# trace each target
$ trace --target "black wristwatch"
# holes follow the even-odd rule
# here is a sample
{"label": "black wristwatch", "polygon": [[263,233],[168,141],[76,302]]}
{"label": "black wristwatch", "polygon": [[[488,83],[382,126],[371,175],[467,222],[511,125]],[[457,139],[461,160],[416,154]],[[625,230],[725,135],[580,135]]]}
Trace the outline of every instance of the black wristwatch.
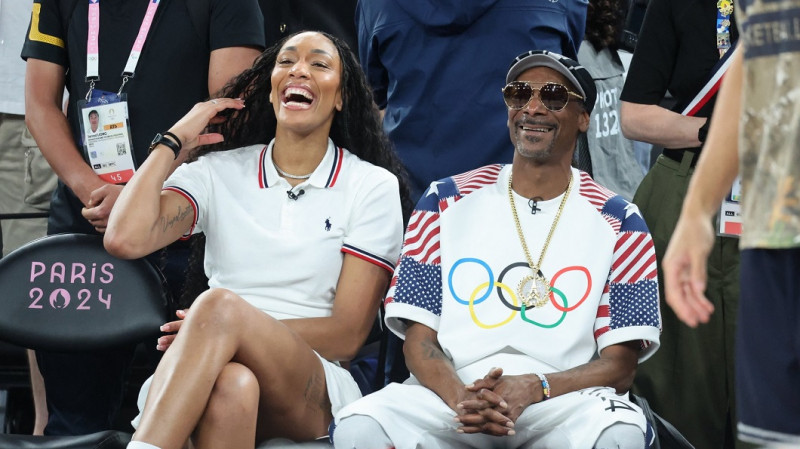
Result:
{"label": "black wristwatch", "polygon": [[706,120],[706,121],[698,130],[698,140],[702,143],[704,143],[707,137],[710,122],[710,118]]}
{"label": "black wristwatch", "polygon": [[177,159],[182,148],[182,144],[179,138],[172,133],[168,131],[161,134],[162,133],[157,133],[152,141],[148,151],[148,154],[154,150],[157,145],[161,144],[166,146],[172,150],[174,154],[174,159]]}

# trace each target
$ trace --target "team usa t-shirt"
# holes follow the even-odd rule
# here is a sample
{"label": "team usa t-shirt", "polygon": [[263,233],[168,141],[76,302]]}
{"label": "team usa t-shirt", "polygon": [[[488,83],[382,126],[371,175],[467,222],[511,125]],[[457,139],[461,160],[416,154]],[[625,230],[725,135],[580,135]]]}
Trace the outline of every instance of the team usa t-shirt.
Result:
{"label": "team usa t-shirt", "polygon": [[[573,186],[549,245],[541,269],[553,287],[544,307],[522,308],[516,291],[518,282],[530,273],[511,211],[507,188],[511,166],[492,165],[432,183],[417,205],[407,229],[403,250],[386,301],[387,324],[397,335],[404,336],[407,320],[419,322],[437,331],[440,344],[466,383],[484,376],[494,366],[504,367],[505,374],[562,371],[588,362],[609,345],[632,341],[641,343],[640,362],[649,357],[659,345],[660,321],[655,254],[651,237],[637,207],[593,181],[587,174],[572,168]],[[519,218],[533,260],[535,264],[563,197],[538,202],[536,214],[532,214],[527,199],[514,194]]]}

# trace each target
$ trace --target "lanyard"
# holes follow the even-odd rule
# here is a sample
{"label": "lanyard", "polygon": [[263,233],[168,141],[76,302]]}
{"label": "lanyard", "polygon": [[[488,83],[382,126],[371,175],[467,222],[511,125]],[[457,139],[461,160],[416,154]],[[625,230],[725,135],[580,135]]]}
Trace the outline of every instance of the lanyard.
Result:
{"label": "lanyard", "polygon": [[698,111],[712,98],[716,95],[720,87],[723,77],[733,60],[732,56],[736,51],[740,51],[735,48],[731,51],[726,51],[711,71],[710,77],[700,91],[681,111],[681,115],[695,116]]}
{"label": "lanyard", "polygon": [[[98,43],[100,22],[100,0],[88,0],[89,4],[88,9],[87,67],[86,74],[86,80],[90,85],[86,98],[87,102],[90,97],[96,81],[100,79],[99,74],[99,47]],[[161,0],[148,0],[148,7],[145,14],[137,36],[130,53],[122,75],[123,79],[118,94],[120,94],[128,80],[133,77],[145,42],[148,35],[157,9]]]}

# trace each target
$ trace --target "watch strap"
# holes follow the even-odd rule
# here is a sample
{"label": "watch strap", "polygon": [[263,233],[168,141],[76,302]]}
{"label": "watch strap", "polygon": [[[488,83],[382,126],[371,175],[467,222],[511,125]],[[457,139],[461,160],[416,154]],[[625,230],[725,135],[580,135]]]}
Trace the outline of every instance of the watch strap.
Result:
{"label": "watch strap", "polygon": [[706,120],[706,121],[698,130],[698,140],[702,143],[704,143],[707,137],[708,132],[710,123],[710,118]]}
{"label": "watch strap", "polygon": [[149,153],[153,151],[156,147],[156,146],[160,144],[165,146],[172,150],[174,154],[174,159],[177,159],[179,155],[182,148],[182,145],[179,139],[174,134],[167,131],[168,132],[162,133],[157,134],[151,144],[149,149]]}

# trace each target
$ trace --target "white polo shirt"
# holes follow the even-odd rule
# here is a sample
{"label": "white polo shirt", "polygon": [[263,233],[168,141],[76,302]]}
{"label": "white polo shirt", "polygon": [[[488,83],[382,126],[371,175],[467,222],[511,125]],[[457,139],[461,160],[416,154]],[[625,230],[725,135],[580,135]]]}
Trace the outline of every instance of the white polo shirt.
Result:
{"label": "white polo shirt", "polygon": [[[180,166],[163,185],[165,189],[177,192],[189,200],[195,211],[192,233],[204,232],[206,236],[205,270],[210,286],[229,289],[277,319],[330,316],[345,252],[367,260],[392,272],[398,258],[402,239],[402,218],[397,179],[390,172],[360,159],[344,149],[336,147],[330,139],[326,154],[310,178],[293,188],[277,172],[272,161],[273,142],[267,146],[257,145],[205,155],[194,162]],[[299,196],[292,200],[287,190]]]}

